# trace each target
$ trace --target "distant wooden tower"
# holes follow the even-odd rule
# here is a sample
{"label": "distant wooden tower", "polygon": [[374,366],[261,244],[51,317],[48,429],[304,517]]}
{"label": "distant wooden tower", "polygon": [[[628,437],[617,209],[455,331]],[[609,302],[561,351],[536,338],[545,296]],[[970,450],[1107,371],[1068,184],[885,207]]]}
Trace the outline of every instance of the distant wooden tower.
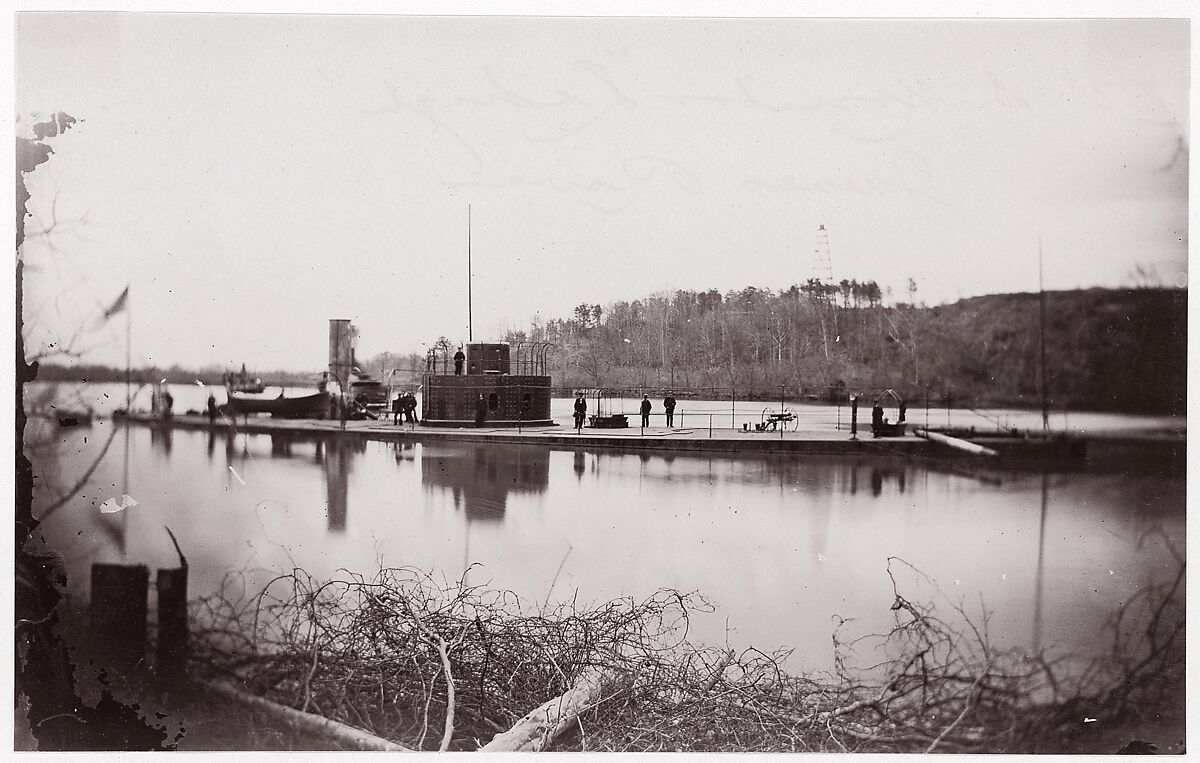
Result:
{"label": "distant wooden tower", "polygon": [[463,373],[457,375],[448,349],[430,351],[423,383],[421,423],[426,426],[455,427],[475,426],[481,411],[485,427],[554,426],[550,411],[551,377],[545,373],[548,343],[520,342],[514,354],[509,343],[468,343]]}
{"label": "distant wooden tower", "polygon": [[820,224],[816,235],[811,278],[825,285],[832,285],[833,281],[831,250],[828,232],[823,224]]}

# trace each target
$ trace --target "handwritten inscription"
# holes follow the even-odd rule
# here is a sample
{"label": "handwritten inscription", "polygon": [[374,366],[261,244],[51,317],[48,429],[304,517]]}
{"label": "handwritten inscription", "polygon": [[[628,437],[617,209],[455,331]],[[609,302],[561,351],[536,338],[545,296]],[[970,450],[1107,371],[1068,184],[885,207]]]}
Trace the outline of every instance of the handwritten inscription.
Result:
{"label": "handwritten inscription", "polygon": [[[716,196],[747,191],[766,195],[876,198],[921,221],[941,226],[960,224],[965,217],[951,190],[940,185],[939,161],[910,147],[909,132],[929,129],[929,115],[989,108],[1010,110],[1028,108],[1028,100],[991,71],[971,72],[979,87],[948,90],[920,77],[897,77],[885,86],[872,84],[859,93],[782,98],[762,95],[763,85],[746,76],[683,93],[657,93],[635,79],[625,82],[601,62],[580,60],[554,78],[524,80],[484,68],[471,91],[436,92],[410,91],[401,85],[387,85],[387,104],[379,111],[398,118],[426,152],[436,155],[436,180],[451,193],[503,189],[533,189],[551,192],[602,213],[618,213],[667,193]],[[833,162],[834,152],[849,153],[850,160]]]}

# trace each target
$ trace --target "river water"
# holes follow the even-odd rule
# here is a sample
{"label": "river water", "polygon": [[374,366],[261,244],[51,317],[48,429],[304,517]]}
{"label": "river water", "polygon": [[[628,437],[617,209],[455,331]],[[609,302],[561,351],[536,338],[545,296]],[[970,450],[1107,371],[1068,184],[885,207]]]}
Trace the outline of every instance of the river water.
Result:
{"label": "river water", "polygon": [[[471,564],[468,582],[511,590],[530,602],[573,600],[587,604],[624,596],[644,597],[663,587],[701,592],[717,610],[694,621],[691,637],[704,643],[794,649],[789,665],[798,670],[830,668],[835,617],[854,618],[855,633],[882,632],[892,621],[888,557],[900,557],[936,582],[949,600],[990,612],[989,630],[995,644],[1087,655],[1102,651],[1104,627],[1138,590],[1174,578],[1185,546],[1185,479],[1131,474],[1006,474],[997,481],[932,470],[902,459],[712,455],[573,450],[534,445],[395,443],[146,428],[99,419],[90,427],[59,428],[42,419],[30,422],[26,449],[36,468],[34,515],[44,517],[39,538],[65,558],[72,592],[86,598],[91,562],[124,560],[159,567],[177,564],[165,527],[170,526],[190,560],[192,596],[213,592],[230,571],[245,571],[250,588],[297,566],[322,579],[345,569],[369,574],[380,566],[416,565],[453,581]],[[896,577],[908,599],[935,595],[908,574]],[[139,503],[117,514],[102,514],[100,505],[126,493]],[[179,392],[177,410],[201,406],[208,392],[199,389],[198,404]],[[78,495],[54,509],[57,498],[83,479]]]}

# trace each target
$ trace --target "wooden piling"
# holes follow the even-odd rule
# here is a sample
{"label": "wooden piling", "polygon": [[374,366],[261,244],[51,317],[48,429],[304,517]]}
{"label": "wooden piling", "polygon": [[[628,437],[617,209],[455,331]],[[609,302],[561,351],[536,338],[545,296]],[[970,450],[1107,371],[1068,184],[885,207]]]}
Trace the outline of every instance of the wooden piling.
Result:
{"label": "wooden piling", "polygon": [[98,655],[108,659],[112,667],[129,668],[144,659],[146,650],[147,624],[148,568],[144,565],[131,565],[96,563],[91,568],[91,593],[89,616],[92,644]]}
{"label": "wooden piling", "polygon": [[156,586],[157,594],[157,618],[156,669],[160,678],[178,677],[183,673],[188,651],[188,620],[187,585],[188,571],[186,567],[157,570]]}

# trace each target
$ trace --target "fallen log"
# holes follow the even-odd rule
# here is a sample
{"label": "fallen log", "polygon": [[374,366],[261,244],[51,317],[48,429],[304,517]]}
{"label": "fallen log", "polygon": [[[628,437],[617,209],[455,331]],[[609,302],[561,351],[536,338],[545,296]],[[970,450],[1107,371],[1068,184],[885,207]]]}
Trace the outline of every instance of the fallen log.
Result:
{"label": "fallen log", "polygon": [[542,751],[576,720],[580,714],[603,701],[606,693],[628,681],[633,676],[629,671],[612,668],[590,667],[584,671],[572,687],[565,693],[544,703],[527,714],[508,730],[497,735],[479,751],[488,752]]}
{"label": "fallen log", "polygon": [[297,710],[249,693],[227,683],[197,680],[195,682],[207,690],[246,705],[257,708],[285,720],[306,731],[327,736],[360,750],[373,751],[412,752],[416,751],[341,722]]}
{"label": "fallen log", "polygon": [[977,455],[998,456],[998,451],[966,440],[923,429],[915,429],[914,433],[935,442],[957,449]]}

